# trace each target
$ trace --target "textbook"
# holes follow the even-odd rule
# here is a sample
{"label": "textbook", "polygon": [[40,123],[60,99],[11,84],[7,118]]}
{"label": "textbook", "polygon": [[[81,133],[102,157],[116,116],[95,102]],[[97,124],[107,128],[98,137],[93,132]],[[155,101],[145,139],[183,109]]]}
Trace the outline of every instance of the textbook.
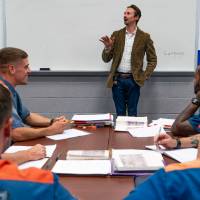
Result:
{"label": "textbook", "polygon": [[149,150],[128,149],[115,149],[113,150],[112,151],[112,155],[114,171],[123,172],[153,172],[159,169],[164,167],[163,157],[162,157],[161,153]]}
{"label": "textbook", "polygon": [[72,118],[71,120],[75,123],[73,124],[77,126],[82,126],[93,125],[98,127],[99,125],[99,127],[107,125],[111,125],[112,127],[113,123],[113,115],[109,114],[111,113],[107,113],[105,114],[75,114]]}
{"label": "textbook", "polygon": [[104,160],[109,159],[109,151],[107,150],[69,150],[67,153],[66,159],[69,160]]}

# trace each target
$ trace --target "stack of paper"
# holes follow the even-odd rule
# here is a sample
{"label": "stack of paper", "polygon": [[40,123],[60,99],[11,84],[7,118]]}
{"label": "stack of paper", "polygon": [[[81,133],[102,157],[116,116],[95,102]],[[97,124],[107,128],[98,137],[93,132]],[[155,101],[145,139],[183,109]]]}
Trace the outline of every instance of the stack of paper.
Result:
{"label": "stack of paper", "polygon": [[165,130],[159,125],[155,125],[155,126],[140,128],[135,129],[131,130],[129,130],[129,133],[134,137],[154,137],[156,135],[161,134],[159,133],[166,134]]}
{"label": "stack of paper", "polygon": [[113,115],[112,115],[109,113],[105,114],[94,114],[90,115],[82,114],[77,114],[73,116],[71,120],[74,121],[75,125],[84,126],[91,125],[100,126],[109,125],[113,125]]}
{"label": "stack of paper", "polygon": [[145,117],[136,117],[122,116],[118,116],[116,120],[115,131],[127,131],[132,130],[136,128],[148,127],[147,126],[147,119],[146,115]]}
{"label": "stack of paper", "polygon": [[116,149],[112,151],[112,158],[114,161],[114,170],[117,171],[126,171],[124,172],[130,171],[134,172],[135,171],[140,171],[146,172],[155,171],[159,169],[164,167],[162,155],[158,152],[147,150],[128,149],[124,149],[116,150]]}
{"label": "stack of paper", "polygon": [[[177,161],[182,163],[185,162],[191,161],[196,159],[197,158],[197,154],[198,150],[194,148],[190,148],[176,149],[168,150],[163,147],[161,147],[159,151],[163,154],[168,156]],[[155,146],[157,145],[148,145],[150,146],[146,146],[146,148],[151,149],[155,151],[158,151],[157,147]]]}
{"label": "stack of paper", "polygon": [[67,152],[66,160],[67,159],[68,160],[102,160],[109,159],[109,151],[107,150],[71,150]]}

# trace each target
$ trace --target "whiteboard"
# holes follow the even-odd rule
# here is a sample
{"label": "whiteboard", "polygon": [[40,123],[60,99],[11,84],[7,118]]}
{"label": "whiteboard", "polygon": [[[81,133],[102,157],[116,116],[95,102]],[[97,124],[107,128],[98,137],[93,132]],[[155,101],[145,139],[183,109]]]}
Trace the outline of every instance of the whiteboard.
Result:
{"label": "whiteboard", "polygon": [[0,48],[4,47],[5,43],[4,45],[5,40],[4,42],[5,38],[4,37],[5,35],[4,33],[5,29],[4,31],[5,26],[4,28],[5,23],[4,20],[5,20],[4,11],[4,1],[2,0],[0,0]]}
{"label": "whiteboard", "polygon": [[5,0],[6,18],[6,45],[21,48],[28,52],[32,71],[36,71],[43,67],[49,67],[53,71],[77,71],[81,72],[94,71],[109,71],[111,63],[106,64],[102,61],[101,56],[103,45],[99,40],[100,37],[106,34],[110,35],[115,30],[121,29],[124,26],[123,21],[123,13],[127,6],[131,4],[135,4],[142,10],[142,16],[138,24],[139,27],[146,32],[150,33],[155,45],[158,58],[158,64],[156,70],[161,72],[168,71],[182,71],[180,72],[194,71],[196,64],[196,53],[198,44],[197,35],[197,11],[197,0],[125,0],[121,1],[115,0]]}

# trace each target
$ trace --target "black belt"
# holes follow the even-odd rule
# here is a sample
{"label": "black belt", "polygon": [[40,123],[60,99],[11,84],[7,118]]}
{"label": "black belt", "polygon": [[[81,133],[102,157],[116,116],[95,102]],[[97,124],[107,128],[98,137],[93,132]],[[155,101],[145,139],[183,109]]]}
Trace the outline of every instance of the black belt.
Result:
{"label": "black belt", "polygon": [[114,75],[117,77],[124,78],[132,78],[132,73],[123,73],[118,72]]}

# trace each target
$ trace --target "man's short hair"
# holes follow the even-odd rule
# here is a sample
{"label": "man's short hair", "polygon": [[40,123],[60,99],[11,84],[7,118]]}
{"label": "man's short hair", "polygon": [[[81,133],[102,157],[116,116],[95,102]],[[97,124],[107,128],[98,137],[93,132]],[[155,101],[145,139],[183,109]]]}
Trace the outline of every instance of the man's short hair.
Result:
{"label": "man's short hair", "polygon": [[0,86],[0,129],[2,126],[4,121],[10,117],[11,115],[12,106],[11,95],[8,89],[6,89],[1,83]]}
{"label": "man's short hair", "polygon": [[23,59],[27,58],[28,56],[28,54],[24,51],[20,49],[12,47],[6,47],[1,49],[0,50],[0,69],[2,70],[6,67],[7,67],[8,64],[12,64]]}
{"label": "man's short hair", "polygon": [[135,16],[138,16],[137,24],[141,16],[141,10],[135,5],[133,4],[127,7],[128,8],[132,8],[135,12]]}

